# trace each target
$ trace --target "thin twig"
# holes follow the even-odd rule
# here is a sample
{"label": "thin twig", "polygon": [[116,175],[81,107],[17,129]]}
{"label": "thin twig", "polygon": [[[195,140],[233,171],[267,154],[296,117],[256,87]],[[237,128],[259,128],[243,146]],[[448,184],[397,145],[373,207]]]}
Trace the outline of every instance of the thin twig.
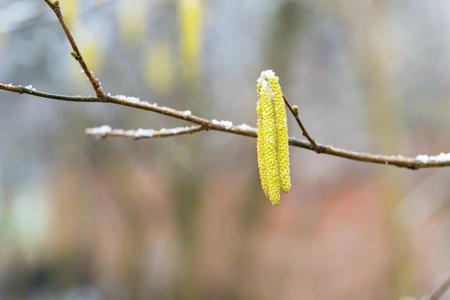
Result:
{"label": "thin twig", "polygon": [[84,131],[86,135],[94,136],[98,138],[110,137],[128,137],[133,140],[137,140],[141,139],[152,138],[171,137],[186,134],[190,134],[204,130],[204,128],[200,125],[193,126],[189,127],[179,127],[167,129],[168,128],[163,128],[158,130],[150,129],[125,130],[121,129],[111,129],[111,127],[106,125],[100,126],[102,127],[89,128]]}
{"label": "thin twig", "polygon": [[446,292],[450,287],[450,275],[436,290],[430,297],[429,300],[437,300],[446,293]]}
{"label": "thin twig", "polygon": [[[136,98],[121,96],[107,96],[106,102],[154,112],[190,122],[201,126],[203,130],[214,130],[256,138],[257,134],[256,129],[244,124],[240,125],[234,125],[229,121],[224,121],[210,120],[193,115],[190,111],[182,111],[171,108],[149,103]],[[450,159],[443,159],[439,156],[432,156],[425,159],[421,156],[411,158],[400,156],[391,156],[358,152],[346,150],[327,145],[316,143],[320,153],[322,153],[358,161],[394,166],[413,169],[440,167],[450,166]],[[91,96],[71,96],[51,94],[38,91],[30,87],[17,86],[0,84],[0,90],[4,90],[22,94],[29,94],[34,96],[63,101],[88,102],[102,102],[98,98]],[[291,137],[289,140],[289,145],[315,151],[310,141],[305,140],[301,140]]]}
{"label": "thin twig", "polygon": [[73,50],[72,55],[79,63],[83,71],[86,75],[92,86],[97,96],[100,101],[106,101],[106,96],[103,90],[102,90],[100,82],[93,74],[89,69],[75,41],[71,32],[70,31],[62,13],[59,5],[59,1],[52,2],[48,0],[44,0],[52,10],[55,14],[59,21]]}
{"label": "thin twig", "polygon": [[16,93],[23,94],[28,94],[39,97],[55,100],[75,102],[99,102],[98,98],[94,96],[72,96],[56,94],[38,91],[30,85],[25,87],[20,85],[18,86],[14,86],[11,84],[0,84],[0,90],[4,90]]}
{"label": "thin twig", "polygon": [[298,124],[302,131],[303,136],[311,143],[312,147],[316,153],[321,153],[321,149],[317,144],[314,139],[311,138],[306,129],[302,123],[298,112],[298,108],[296,105],[295,107],[291,105],[284,95],[283,94],[283,98],[285,103],[291,112]]}

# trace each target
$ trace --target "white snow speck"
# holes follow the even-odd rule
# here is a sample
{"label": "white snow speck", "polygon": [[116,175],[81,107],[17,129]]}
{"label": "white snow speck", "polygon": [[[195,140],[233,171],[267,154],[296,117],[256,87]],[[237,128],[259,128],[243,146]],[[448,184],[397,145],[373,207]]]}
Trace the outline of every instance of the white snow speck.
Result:
{"label": "white snow speck", "polygon": [[102,126],[88,129],[88,132],[93,135],[96,135],[101,136],[111,132],[112,130],[112,128],[111,127],[107,125],[104,125]]}
{"label": "white snow speck", "polygon": [[446,162],[450,161],[450,153],[440,153],[439,155],[431,156],[426,155],[422,154],[416,156],[415,159],[423,163],[434,162]]}
{"label": "white snow speck", "polygon": [[244,124],[237,125],[236,127],[242,130],[247,131],[257,131],[257,129],[253,127],[251,127],[251,126],[244,123]]}
{"label": "white snow speck", "polygon": [[223,120],[219,121],[215,119],[211,120],[211,122],[215,125],[217,125],[225,127],[227,129],[231,129],[233,127],[233,123],[231,121],[227,121]]}
{"label": "white snow speck", "polygon": [[120,135],[129,136],[135,138],[149,138],[157,136],[166,135],[174,135],[194,129],[197,126],[194,126],[190,127],[186,127],[164,128],[159,129],[161,130],[148,129],[144,129],[140,128],[136,130],[130,129],[132,130],[115,129],[109,132],[110,133],[114,135]]}
{"label": "white snow speck", "polygon": [[132,136],[136,138],[143,137],[151,137],[157,134],[159,132],[153,129],[144,129],[140,128],[136,130],[132,130],[126,131],[130,133],[129,135],[134,135]]}
{"label": "white snow speck", "polygon": [[107,96],[114,98],[120,99],[120,100],[129,102],[139,104],[149,105],[150,106],[157,107],[157,103],[151,104],[149,102],[145,101],[141,101],[139,98],[130,96],[122,95],[112,95],[109,93],[107,93]]}
{"label": "white snow speck", "polygon": [[429,159],[429,157],[430,156],[421,154],[419,155],[418,155],[414,158],[417,160],[423,163],[427,163]]}
{"label": "white snow speck", "polygon": [[268,81],[269,78],[274,78],[278,79],[278,78],[272,70],[266,70],[262,72],[261,71],[261,76],[258,78],[257,83],[263,85],[260,87],[264,90],[268,90],[269,94],[273,96],[273,92]]}
{"label": "white snow speck", "polygon": [[117,96],[113,96],[119,99],[135,103],[139,103],[141,102],[139,98],[130,96],[122,95],[115,95]]}
{"label": "white snow speck", "polygon": [[193,113],[189,110],[185,110],[187,111],[183,111],[182,114],[186,116],[189,116]]}
{"label": "white snow speck", "polygon": [[264,70],[266,71],[262,71],[260,76],[266,78],[275,77],[275,73],[271,70]]}
{"label": "white snow speck", "polygon": [[28,85],[24,87],[33,91],[36,91],[35,87],[34,89],[32,85]]}
{"label": "white snow speck", "polygon": [[194,127],[181,127],[169,128],[171,129],[164,128],[160,129],[159,133],[162,134],[174,134],[172,135],[178,134],[182,132],[188,131],[194,129],[192,128],[196,128],[196,126],[192,126]]}

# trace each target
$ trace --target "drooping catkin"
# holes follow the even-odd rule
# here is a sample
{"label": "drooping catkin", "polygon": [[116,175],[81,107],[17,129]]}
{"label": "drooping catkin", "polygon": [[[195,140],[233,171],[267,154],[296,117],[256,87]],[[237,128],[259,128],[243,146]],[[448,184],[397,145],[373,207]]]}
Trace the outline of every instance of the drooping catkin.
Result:
{"label": "drooping catkin", "polygon": [[278,78],[271,70],[263,71],[257,82],[257,90],[259,99],[257,103],[257,112],[258,116],[257,127],[258,132],[257,137],[257,144],[258,164],[262,187],[266,195],[271,201],[273,205],[278,205],[280,198],[280,189],[284,192],[289,192],[291,185],[290,181],[288,137],[286,111],[280,86],[278,82]]}

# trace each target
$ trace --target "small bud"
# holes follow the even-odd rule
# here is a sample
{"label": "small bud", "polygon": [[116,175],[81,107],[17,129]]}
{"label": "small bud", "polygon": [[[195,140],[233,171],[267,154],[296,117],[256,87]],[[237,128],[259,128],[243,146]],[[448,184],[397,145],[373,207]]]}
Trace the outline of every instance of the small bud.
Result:
{"label": "small bud", "polygon": [[72,57],[77,58],[78,56],[76,52],[75,51],[71,51],[71,56],[74,56]]}
{"label": "small bud", "polygon": [[58,8],[60,4],[58,0],[57,0],[52,3],[54,8]]}
{"label": "small bud", "polygon": [[293,112],[295,115],[298,114],[298,106],[297,105],[293,105],[292,108]]}

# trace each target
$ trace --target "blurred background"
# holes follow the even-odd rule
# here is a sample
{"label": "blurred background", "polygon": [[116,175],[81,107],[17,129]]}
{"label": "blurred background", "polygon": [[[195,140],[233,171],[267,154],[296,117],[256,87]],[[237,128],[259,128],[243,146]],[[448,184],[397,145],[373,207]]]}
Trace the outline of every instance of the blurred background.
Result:
{"label": "blurred background", "polygon": [[[413,171],[346,160],[291,147],[292,191],[282,196],[280,205],[274,208],[261,190],[257,165],[255,139],[217,132],[205,132],[171,138],[134,141],[123,138],[95,139],[84,135],[84,129],[105,124],[122,129],[177,127],[191,124],[152,113],[109,104],[88,104],[57,101],[0,91],[0,299],[397,299],[402,296],[420,297],[433,291],[450,274],[450,168]],[[303,122],[317,142],[355,151],[411,156],[450,152],[450,1],[394,0],[364,1],[334,0],[226,0],[134,0],[60,0],[62,10],[86,60],[107,93],[133,96],[208,118],[256,125],[256,80],[263,69],[275,70],[287,99],[299,106]],[[44,1],[28,0],[0,1],[0,83],[32,86],[41,91],[73,95],[93,95],[91,87],[75,60],[57,19]],[[301,137],[301,131],[290,119],[290,135]]]}

